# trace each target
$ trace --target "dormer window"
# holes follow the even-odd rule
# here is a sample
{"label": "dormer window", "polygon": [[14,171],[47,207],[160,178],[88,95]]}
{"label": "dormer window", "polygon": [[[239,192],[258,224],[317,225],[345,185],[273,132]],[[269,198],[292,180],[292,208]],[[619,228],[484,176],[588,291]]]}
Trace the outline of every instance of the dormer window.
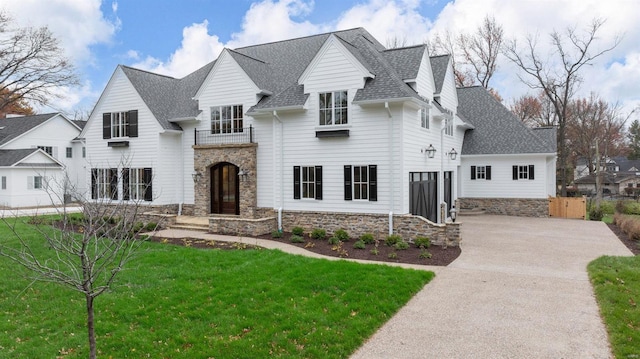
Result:
{"label": "dormer window", "polygon": [[341,91],[319,93],[319,125],[324,126],[348,124],[348,103],[347,90]]}
{"label": "dormer window", "polygon": [[103,139],[129,137],[138,137],[138,112],[136,109],[131,111],[103,113]]}

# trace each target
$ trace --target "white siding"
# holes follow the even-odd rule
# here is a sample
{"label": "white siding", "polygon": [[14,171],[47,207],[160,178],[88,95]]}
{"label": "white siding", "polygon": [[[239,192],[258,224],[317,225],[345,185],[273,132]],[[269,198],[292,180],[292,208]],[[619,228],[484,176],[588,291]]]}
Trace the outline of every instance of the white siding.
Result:
{"label": "white siding", "polygon": [[[161,152],[159,146],[159,134],[163,129],[135,90],[122,70],[118,68],[113,75],[100,100],[94,109],[83,133],[86,139],[87,163],[87,168],[120,168],[124,167],[137,168],[152,167],[154,179],[153,185],[154,199],[153,204],[169,204],[173,198],[162,196],[164,192],[171,193],[171,188],[165,188],[166,183],[156,182],[154,178],[162,178],[167,171],[175,170],[162,164],[158,157]],[[117,139],[102,139],[102,114],[108,112],[117,112],[138,110],[138,137],[122,138],[129,141],[129,147],[121,148],[108,147],[108,142]],[[90,171],[87,171],[86,176],[87,184],[90,184]],[[122,185],[120,184],[120,197],[122,194]],[[171,183],[171,187],[176,185]]]}
{"label": "white siding", "polygon": [[[0,169],[0,178],[5,175],[7,179],[7,190],[0,189],[0,206],[6,206],[14,208],[27,207],[44,207],[62,203],[63,197],[59,184],[62,183],[64,173],[62,169],[30,168],[31,167],[19,168],[14,167]],[[41,176],[45,178],[50,187],[47,189],[38,189],[30,188],[28,180],[35,176]]]}
{"label": "white siding", "polygon": [[304,80],[305,93],[313,93],[342,90],[354,88],[363,88],[364,84],[364,75],[351,56],[346,49],[336,41],[330,41],[321,49],[316,58],[312,62]]}
{"label": "white siding", "polygon": [[429,100],[433,100],[433,95],[435,91],[435,84],[430,60],[428,55],[428,51],[425,50],[421,62],[416,81],[417,91],[422,97]]}
{"label": "white siding", "polygon": [[[530,155],[524,154],[514,155],[466,156],[462,159],[461,171],[462,181],[462,193],[459,197],[480,198],[547,198],[548,194],[548,164],[545,154],[536,154]],[[512,173],[512,166],[535,165],[535,180],[513,180]],[[491,166],[491,180],[471,180],[471,166]]]}
{"label": "white siding", "polygon": [[453,111],[455,114],[457,111],[458,101],[457,94],[454,77],[453,68],[449,65],[444,79],[442,88],[440,94],[440,103],[444,108]]}

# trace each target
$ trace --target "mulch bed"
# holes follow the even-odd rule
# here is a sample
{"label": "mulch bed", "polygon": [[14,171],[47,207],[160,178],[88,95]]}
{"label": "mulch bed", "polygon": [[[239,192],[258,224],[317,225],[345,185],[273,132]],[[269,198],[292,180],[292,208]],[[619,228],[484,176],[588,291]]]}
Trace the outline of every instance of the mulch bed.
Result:
{"label": "mulch bed", "polygon": [[[446,266],[452,262],[460,255],[461,251],[460,247],[445,247],[433,245],[426,250],[431,254],[431,258],[420,258],[422,250],[411,244],[408,249],[402,250],[397,250],[384,244],[384,241],[380,241],[377,248],[378,254],[372,254],[375,244],[367,244],[365,249],[355,249],[353,245],[357,239],[351,239],[347,242],[343,242],[339,249],[334,245],[329,244],[328,240],[320,240],[309,238],[305,238],[305,243],[293,243],[290,241],[291,233],[284,232],[282,238],[273,238],[269,235],[258,236],[258,238],[282,242],[303,248],[312,252],[328,256],[384,262],[416,264],[421,265]],[[391,253],[395,253],[395,257]]]}
{"label": "mulch bed", "polygon": [[628,235],[621,230],[617,225],[611,224],[607,224],[610,229],[629,250],[635,255],[640,254],[640,249],[639,242],[628,237]]}

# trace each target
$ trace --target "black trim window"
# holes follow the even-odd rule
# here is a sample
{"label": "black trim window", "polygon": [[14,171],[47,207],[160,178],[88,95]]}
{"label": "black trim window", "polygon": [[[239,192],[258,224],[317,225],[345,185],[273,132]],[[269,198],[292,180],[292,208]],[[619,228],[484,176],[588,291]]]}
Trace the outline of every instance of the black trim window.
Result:
{"label": "black trim window", "polygon": [[37,146],[37,148],[42,150],[51,156],[53,156],[53,147],[51,146]]}
{"label": "black trim window", "polygon": [[344,168],[344,200],[362,200],[377,201],[377,165],[360,165],[356,166],[346,165]]}
{"label": "black trim window", "polygon": [[211,133],[215,134],[236,133],[243,132],[243,105],[233,105],[231,106],[220,106],[211,108]]}
{"label": "black trim window", "polygon": [[421,126],[422,128],[429,129],[429,109],[425,106],[420,110]]}
{"label": "black trim window", "polygon": [[294,184],[294,199],[311,199],[322,200],[322,166],[294,166],[293,170],[294,178],[293,182]]}
{"label": "black trim window", "polygon": [[66,147],[66,158],[72,158],[73,156],[73,148],[71,147]]}
{"label": "black trim window", "polygon": [[122,172],[123,192],[123,200],[139,200],[152,201],[152,168],[124,168]]}
{"label": "black trim window", "polygon": [[105,169],[93,168],[91,171],[91,189],[92,199],[105,199],[118,200],[118,172],[116,168],[111,168]]}
{"label": "black trim window", "polygon": [[130,137],[138,137],[138,111],[135,110],[121,112],[103,113],[103,139]]}
{"label": "black trim window", "polygon": [[348,95],[347,91],[338,91],[334,92],[319,93],[319,125],[324,126],[347,124],[348,122]]}
{"label": "black trim window", "polygon": [[535,180],[534,165],[514,165],[512,168],[512,176],[513,180],[524,180],[522,179]]}
{"label": "black trim window", "polygon": [[487,180],[491,180],[491,166],[471,166],[471,180],[482,179]]}

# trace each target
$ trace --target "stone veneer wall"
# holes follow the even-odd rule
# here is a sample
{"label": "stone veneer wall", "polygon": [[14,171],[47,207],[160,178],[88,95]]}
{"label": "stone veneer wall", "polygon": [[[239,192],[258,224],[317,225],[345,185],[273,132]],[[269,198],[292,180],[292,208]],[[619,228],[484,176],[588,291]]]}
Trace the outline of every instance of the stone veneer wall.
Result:
{"label": "stone veneer wall", "polygon": [[209,217],[209,231],[213,233],[222,234],[241,236],[256,236],[270,233],[277,228],[277,219],[274,217],[269,217],[253,219],[252,218],[228,217]]}
{"label": "stone veneer wall", "polygon": [[[357,237],[365,233],[371,233],[381,241],[388,235],[389,222],[388,215],[379,214],[345,213],[323,212],[283,211],[283,229],[290,232],[293,227],[299,226],[309,232],[316,228],[323,228],[330,234],[341,228],[346,230],[352,237]],[[412,240],[418,236],[428,236],[435,245],[458,246],[461,240],[460,223],[435,224],[419,216],[407,215],[394,215],[393,220],[393,231],[407,240]]]}
{"label": "stone veneer wall", "polygon": [[240,217],[247,218],[255,218],[255,210],[257,202],[257,187],[256,183],[257,167],[257,143],[248,143],[246,144],[197,145],[193,146],[194,152],[194,170],[201,175],[199,180],[194,183],[194,208],[193,215],[198,216],[208,216],[211,214],[210,205],[210,186],[211,182],[210,175],[210,168],[219,163],[226,162],[236,165],[242,170],[248,172],[247,179],[240,178],[239,184],[240,204],[239,202],[240,213]]}
{"label": "stone veneer wall", "polygon": [[466,209],[482,209],[489,214],[494,214],[515,216],[528,217],[549,217],[549,205],[548,199],[514,198],[458,198],[459,208],[463,210]]}

